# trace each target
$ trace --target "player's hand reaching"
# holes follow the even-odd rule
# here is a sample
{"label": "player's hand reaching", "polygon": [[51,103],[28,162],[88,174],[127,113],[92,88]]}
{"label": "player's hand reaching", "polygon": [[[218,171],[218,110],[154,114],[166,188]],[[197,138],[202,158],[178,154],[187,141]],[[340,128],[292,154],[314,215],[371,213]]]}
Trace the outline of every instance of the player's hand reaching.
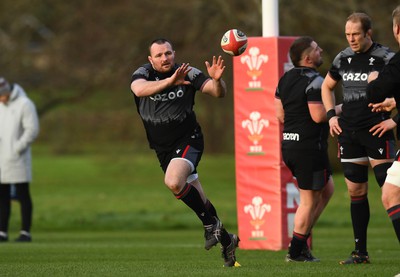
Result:
{"label": "player's hand reaching", "polygon": [[190,72],[192,68],[190,66],[189,68],[189,63],[182,63],[182,64],[174,73],[170,78],[171,78],[171,86],[184,85],[189,85],[191,84],[190,81],[186,80],[185,79],[188,73],[189,72]]}
{"label": "player's hand reaching", "polygon": [[207,60],[205,63],[209,76],[213,79],[217,81],[220,80],[225,69],[224,61],[220,55],[218,58],[218,59],[214,56],[213,55],[212,64],[210,64]]}
{"label": "player's hand reaching", "polygon": [[391,98],[386,98],[383,102],[379,103],[370,103],[368,106],[371,108],[372,112],[389,112],[395,108],[396,106],[396,102],[394,98],[393,97]]}
{"label": "player's hand reaching", "polygon": [[207,61],[206,60],[205,64],[207,68],[208,74],[212,80],[213,81],[207,82],[206,82],[203,88],[202,92],[210,95],[214,97],[224,97],[226,93],[226,87],[225,83],[222,78],[223,73],[225,69],[224,61],[220,55],[217,59],[214,55],[212,61],[212,65]]}

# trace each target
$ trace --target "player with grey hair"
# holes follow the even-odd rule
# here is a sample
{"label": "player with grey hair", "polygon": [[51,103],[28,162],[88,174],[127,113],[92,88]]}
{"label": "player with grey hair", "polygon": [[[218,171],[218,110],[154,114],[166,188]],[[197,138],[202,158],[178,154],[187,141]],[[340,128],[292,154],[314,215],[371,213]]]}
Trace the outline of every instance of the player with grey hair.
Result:
{"label": "player with grey hair", "polygon": [[[341,265],[352,264],[365,264],[370,262],[367,246],[367,232],[370,216],[370,210],[368,198],[368,168],[371,164],[378,185],[382,187],[385,181],[387,169],[391,166],[395,153],[395,140],[393,131],[394,123],[387,112],[372,112],[368,102],[366,90],[368,75],[371,71],[380,71],[387,64],[394,54],[390,49],[373,41],[372,34],[372,20],[366,13],[356,12],[348,16],[345,25],[344,32],[349,46],[336,55],[322,85],[322,99],[327,112],[330,128],[330,132],[332,136],[338,135],[338,151],[350,199],[350,211],[354,240],[354,249],[348,258],[340,261]],[[334,107],[336,101],[334,91],[340,81],[343,85],[343,99],[342,112],[340,116],[336,114]]]}

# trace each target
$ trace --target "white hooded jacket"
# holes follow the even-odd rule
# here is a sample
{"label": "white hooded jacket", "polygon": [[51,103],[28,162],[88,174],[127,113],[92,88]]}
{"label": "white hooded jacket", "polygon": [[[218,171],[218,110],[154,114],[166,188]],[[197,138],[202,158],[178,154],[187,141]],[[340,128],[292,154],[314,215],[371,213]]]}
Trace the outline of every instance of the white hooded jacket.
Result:
{"label": "white hooded jacket", "polygon": [[9,101],[5,104],[0,102],[0,183],[6,184],[28,182],[32,181],[32,176],[31,153],[30,146],[37,136],[39,132],[39,122],[38,117],[34,103],[27,97],[25,91],[18,84],[14,84]]}

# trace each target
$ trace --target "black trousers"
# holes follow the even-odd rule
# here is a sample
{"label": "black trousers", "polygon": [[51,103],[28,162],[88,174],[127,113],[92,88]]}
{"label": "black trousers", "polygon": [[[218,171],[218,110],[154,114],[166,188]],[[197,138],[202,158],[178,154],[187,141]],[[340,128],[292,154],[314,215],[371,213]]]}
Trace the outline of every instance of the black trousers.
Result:
{"label": "black trousers", "polygon": [[[32,201],[29,188],[29,183],[15,183],[16,193],[16,199],[19,201],[21,209],[21,230],[29,232],[31,227],[32,221],[32,214],[33,208]],[[11,211],[11,184],[7,184],[1,183],[0,186],[0,231],[8,233],[8,228]]]}

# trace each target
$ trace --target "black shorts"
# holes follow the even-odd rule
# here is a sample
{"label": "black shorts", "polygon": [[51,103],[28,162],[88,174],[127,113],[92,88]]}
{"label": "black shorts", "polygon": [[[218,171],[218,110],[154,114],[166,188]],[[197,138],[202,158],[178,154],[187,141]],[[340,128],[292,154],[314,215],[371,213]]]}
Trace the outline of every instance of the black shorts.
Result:
{"label": "black shorts", "polygon": [[200,128],[197,128],[187,136],[178,141],[176,144],[167,151],[165,149],[161,150],[163,151],[155,149],[160,165],[162,169],[165,173],[169,164],[172,159],[176,158],[180,158],[184,159],[188,161],[192,168],[191,174],[197,173],[196,169],[201,159],[204,149],[204,140],[203,135]]}
{"label": "black shorts", "polygon": [[343,129],[341,134],[338,137],[338,156],[341,160],[341,162],[347,162],[368,161],[369,158],[374,159],[393,159],[395,156],[395,147],[396,147],[394,135],[392,131],[386,132],[382,137],[374,136],[370,133],[368,129],[364,129],[357,131],[351,131]]}
{"label": "black shorts", "polygon": [[328,154],[326,150],[321,151],[319,150],[306,150],[282,149],[283,160],[288,168],[290,169],[294,177],[296,177],[299,188],[305,190],[321,190],[327,183],[332,173],[329,161]]}

